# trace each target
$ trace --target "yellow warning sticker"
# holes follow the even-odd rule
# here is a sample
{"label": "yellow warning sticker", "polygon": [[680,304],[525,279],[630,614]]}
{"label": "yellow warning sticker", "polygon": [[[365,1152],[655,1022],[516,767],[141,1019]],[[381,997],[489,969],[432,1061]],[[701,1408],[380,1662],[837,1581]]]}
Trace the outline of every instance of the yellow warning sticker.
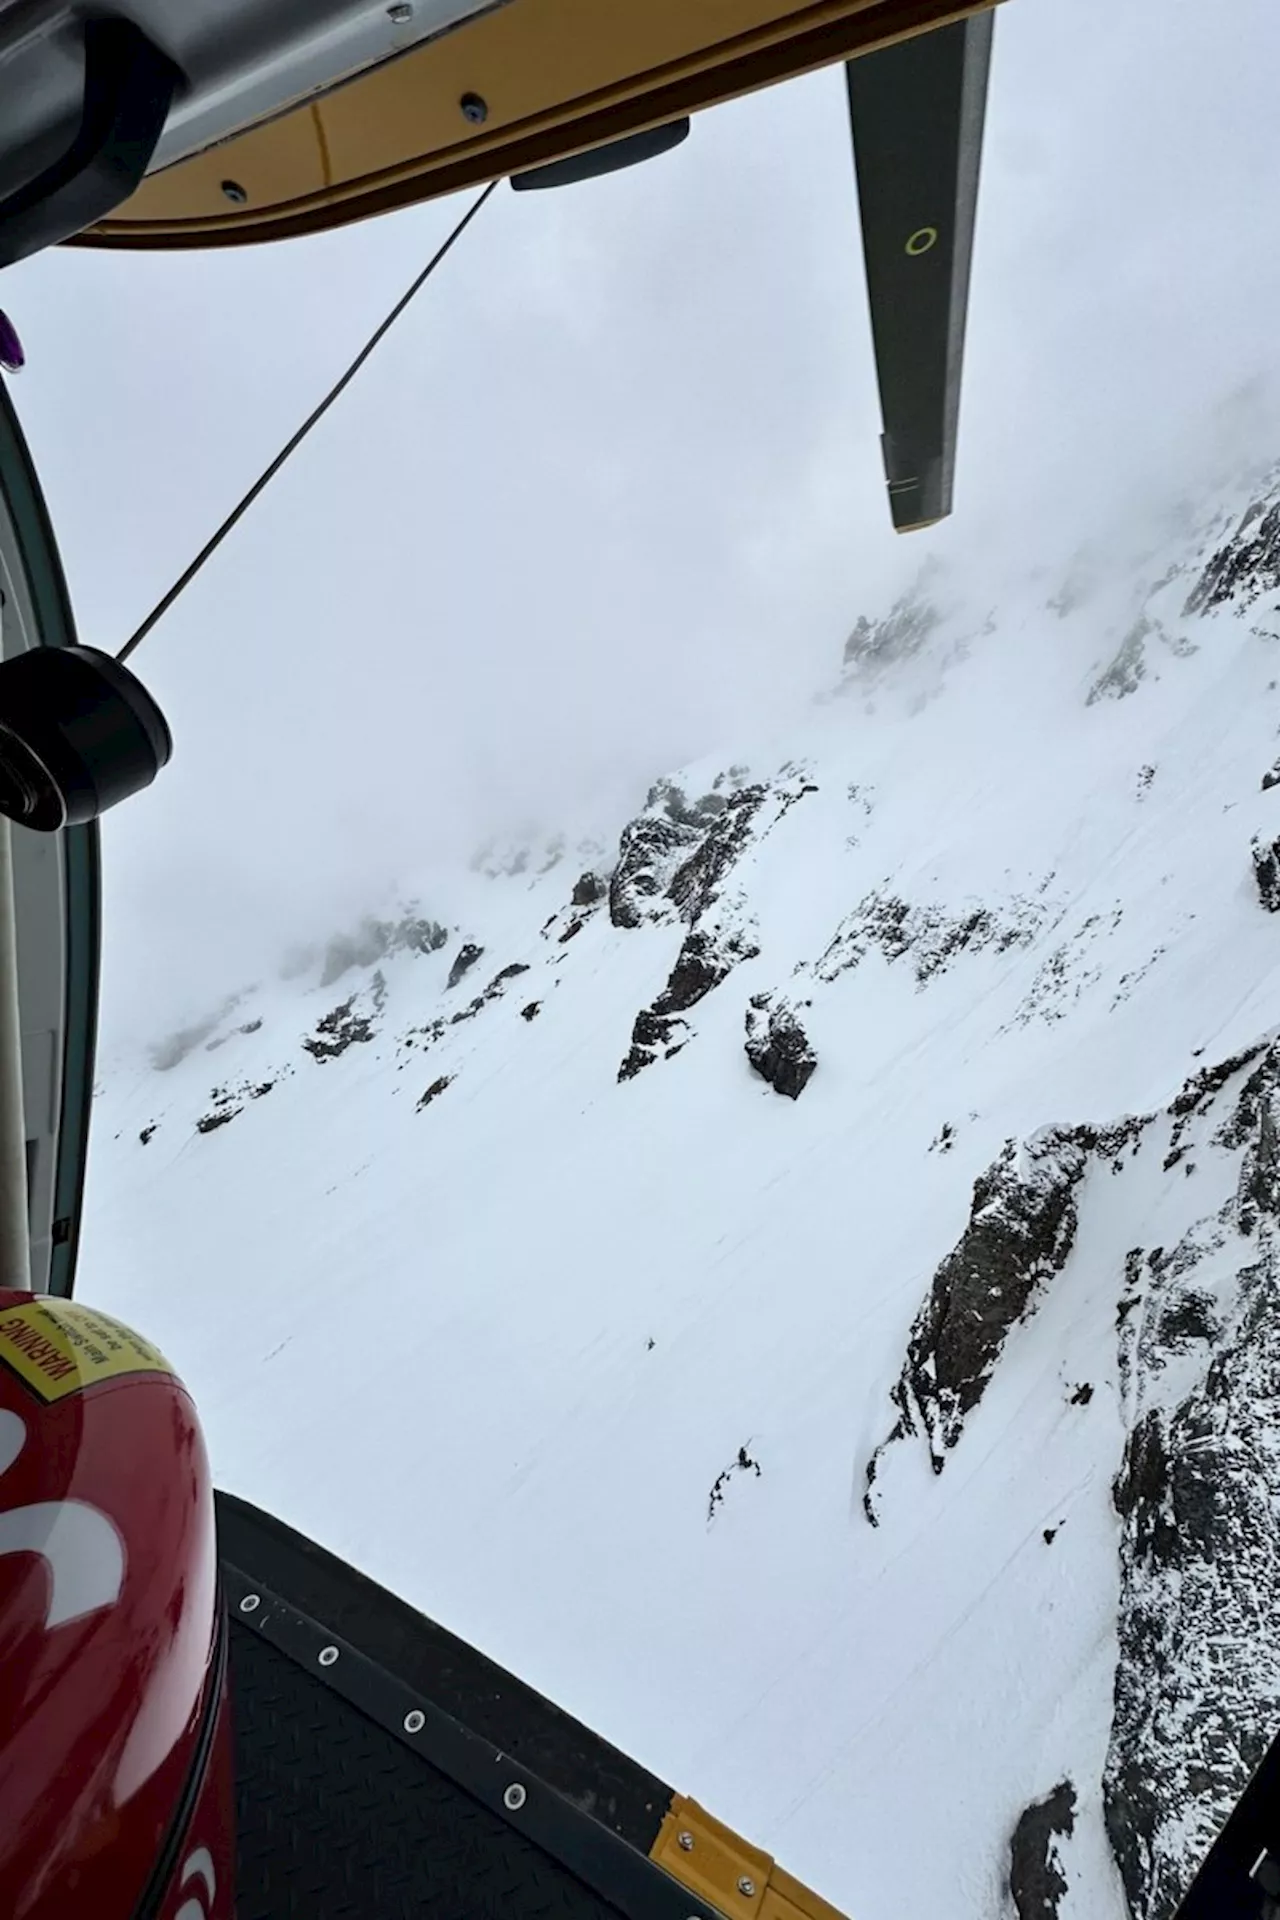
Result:
{"label": "yellow warning sticker", "polygon": [[159,1350],[111,1317],[74,1302],[40,1301],[0,1310],[0,1361],[19,1375],[30,1388],[46,1402],[54,1402],[102,1381],[137,1373],[170,1373],[174,1371]]}

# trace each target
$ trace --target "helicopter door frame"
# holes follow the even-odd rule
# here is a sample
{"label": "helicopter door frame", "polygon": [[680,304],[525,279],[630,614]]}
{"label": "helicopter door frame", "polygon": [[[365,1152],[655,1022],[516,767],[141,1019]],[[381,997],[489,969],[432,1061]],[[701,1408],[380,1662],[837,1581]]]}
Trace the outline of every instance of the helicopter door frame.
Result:
{"label": "helicopter door frame", "polygon": [[[0,1283],[70,1297],[74,1286],[92,1096],[100,961],[100,847],[96,823],[42,835],[17,825],[5,831],[11,862],[0,844]],[[73,645],[76,638],[72,609],[52,527],[28,449],[5,385],[0,383],[0,654],[7,658],[30,647]]]}

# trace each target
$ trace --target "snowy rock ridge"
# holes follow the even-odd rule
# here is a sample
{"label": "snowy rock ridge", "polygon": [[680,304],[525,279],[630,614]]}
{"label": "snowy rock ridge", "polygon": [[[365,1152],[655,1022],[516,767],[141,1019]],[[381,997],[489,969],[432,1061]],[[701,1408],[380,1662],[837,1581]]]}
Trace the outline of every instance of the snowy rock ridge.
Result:
{"label": "snowy rock ridge", "polygon": [[980,1920],[1167,1920],[1280,1719],[1280,488],[1267,474],[1185,512],[1126,562],[1032,572],[993,608],[934,569],[849,637],[839,679],[779,733],[660,779],[631,816],[406,877],[404,894],[144,1048],[104,1055],[80,1289],[170,1350],[203,1405],[219,1478],[345,1553],[716,1810],[859,1920],[922,1912]]}

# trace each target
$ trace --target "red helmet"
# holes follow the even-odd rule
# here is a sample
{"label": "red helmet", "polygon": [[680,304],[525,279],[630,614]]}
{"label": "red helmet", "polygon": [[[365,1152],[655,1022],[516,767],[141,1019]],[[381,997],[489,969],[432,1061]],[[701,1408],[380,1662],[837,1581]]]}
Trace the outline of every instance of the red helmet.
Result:
{"label": "red helmet", "polygon": [[231,1767],[225,1655],[209,1466],[193,1403],[161,1354],[119,1323],[78,1303],[0,1290],[0,1912],[9,1920],[64,1920],[73,1913],[118,1920],[230,1920],[233,1910]]}

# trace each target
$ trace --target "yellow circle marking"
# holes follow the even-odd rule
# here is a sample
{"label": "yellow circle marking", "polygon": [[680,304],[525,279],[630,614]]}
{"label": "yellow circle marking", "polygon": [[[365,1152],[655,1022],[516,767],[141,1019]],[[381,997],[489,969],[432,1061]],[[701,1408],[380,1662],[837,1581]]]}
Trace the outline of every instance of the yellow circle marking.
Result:
{"label": "yellow circle marking", "polygon": [[938,230],[931,226],[925,226],[911,235],[906,244],[905,251],[910,257],[917,257],[929,251],[938,241]]}

